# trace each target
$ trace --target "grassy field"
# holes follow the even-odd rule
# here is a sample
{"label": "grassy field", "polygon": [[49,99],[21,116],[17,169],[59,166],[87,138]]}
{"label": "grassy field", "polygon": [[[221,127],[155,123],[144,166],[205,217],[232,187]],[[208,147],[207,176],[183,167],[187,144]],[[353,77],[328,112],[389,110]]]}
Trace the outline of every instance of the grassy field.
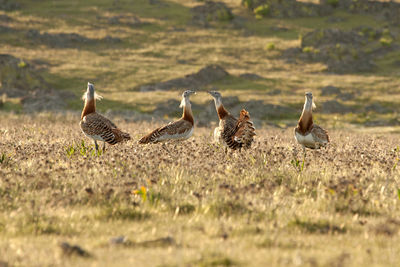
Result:
{"label": "grassy field", "polygon": [[[335,130],[330,133],[333,141],[329,149],[308,152],[303,170],[301,148],[295,143],[292,130],[260,129],[255,146],[250,151],[225,153],[224,149],[211,143],[211,129],[198,127],[192,139],[180,144],[140,146],[134,141],[108,148],[102,156],[95,156],[93,146],[80,132],[75,116],[58,116],[49,114],[35,117],[8,115],[0,129],[2,134],[0,180],[1,211],[0,220],[0,259],[17,266],[229,266],[397,266],[400,251],[399,228],[399,179],[397,134],[370,134],[351,131]],[[117,121],[119,126],[137,138],[154,126],[147,123],[140,124]],[[78,245],[91,254],[87,257],[70,255],[59,247],[61,242]],[[127,238],[122,244],[113,244],[111,239],[120,236]]]}
{"label": "grassy field", "polygon": [[[211,21],[208,28],[193,24],[192,9],[204,2],[192,0],[40,1],[18,0],[19,8],[0,12],[0,54],[8,54],[27,62],[53,90],[70,92],[76,97],[68,98],[67,111],[24,114],[24,97],[0,97],[0,265],[19,266],[340,266],[398,266],[400,250],[400,192],[399,153],[400,111],[399,70],[400,54],[397,50],[377,57],[375,71],[341,74],[328,73],[323,63],[293,62],[282,57],[286,50],[300,46],[302,36],[313,30],[335,28],[348,31],[360,26],[391,30],[393,48],[399,45],[400,25],[370,14],[353,14],[337,9],[329,17],[258,18],[238,0],[222,0],[233,12],[234,21]],[[190,100],[201,109],[212,102],[204,91],[215,88],[228,98],[237,96],[244,107],[248,101],[262,101],[249,112],[257,125],[256,143],[251,150],[225,153],[222,148],[212,143],[213,127],[196,127],[193,138],[181,144],[139,146],[135,141],[151,129],[181,113],[177,106],[168,107],[165,116],[152,116],[159,106],[171,100],[179,100],[183,88],[164,91],[140,92],[139,86],[181,77],[193,73],[210,64],[218,64],[231,74],[227,78],[196,88],[200,92]],[[100,112],[109,111],[118,126],[131,134],[133,141],[106,149],[103,155],[95,155],[93,144],[79,130],[79,112],[83,104],[80,98],[90,80],[104,98],[97,106]],[[308,151],[304,166],[301,148],[294,142],[293,129],[302,107],[305,91],[313,91],[317,106],[314,120],[329,130],[333,143],[322,151]],[[261,104],[288,107],[292,113],[268,117],[260,117]],[[321,88],[330,85],[339,87],[343,94],[352,94],[353,98],[345,100],[336,95],[323,95]],[[327,111],[325,103],[333,100],[350,110]],[[0,66],[0,91],[9,76]],[[63,242],[79,246],[88,253],[61,247]],[[78,34],[82,41],[74,43],[63,34]],[[253,80],[239,76],[246,73],[257,74],[262,78]],[[202,110],[198,108],[193,112],[197,123]],[[217,118],[213,111],[210,124],[215,126]]]}

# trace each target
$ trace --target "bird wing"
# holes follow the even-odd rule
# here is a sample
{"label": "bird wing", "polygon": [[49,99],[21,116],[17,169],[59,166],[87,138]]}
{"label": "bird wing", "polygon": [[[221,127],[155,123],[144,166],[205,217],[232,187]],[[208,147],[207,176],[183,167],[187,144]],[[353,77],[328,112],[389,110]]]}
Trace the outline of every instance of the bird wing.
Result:
{"label": "bird wing", "polygon": [[234,139],[235,134],[237,130],[236,128],[238,121],[238,120],[231,115],[227,115],[220,123],[220,126],[222,130],[221,132],[221,136],[225,143],[229,148],[234,149],[240,148],[243,145]]}
{"label": "bird wing", "polygon": [[193,127],[193,125],[188,121],[182,119],[171,123],[170,123],[164,126],[158,128],[154,130],[140,139],[139,143],[143,144],[152,143],[157,143],[157,142],[170,140],[177,139],[182,139],[186,138],[190,131]]}
{"label": "bird wing", "polygon": [[322,144],[326,144],[330,142],[330,139],[327,131],[321,127],[317,125],[314,124],[312,129],[311,132],[311,133],[313,137],[316,142]]}
{"label": "bird wing", "polygon": [[123,132],[117,128],[115,124],[108,119],[101,115],[97,113],[90,113],[83,118],[80,123],[81,128],[84,133],[90,136],[95,136],[100,137],[104,141],[110,144],[115,144],[124,140],[129,140],[130,138],[129,134]]}
{"label": "bird wing", "polygon": [[255,128],[252,121],[250,121],[250,117],[249,113],[245,110],[244,109],[240,112],[240,116],[237,122],[235,135],[233,137],[236,142],[241,143],[243,144],[245,148],[250,148],[251,145],[253,141],[256,134],[255,132]]}

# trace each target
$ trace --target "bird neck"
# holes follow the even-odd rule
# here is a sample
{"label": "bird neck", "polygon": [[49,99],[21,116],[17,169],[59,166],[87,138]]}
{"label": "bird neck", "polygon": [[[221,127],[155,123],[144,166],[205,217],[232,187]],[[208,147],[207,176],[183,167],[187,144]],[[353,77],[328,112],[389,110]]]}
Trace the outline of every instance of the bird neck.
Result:
{"label": "bird neck", "polygon": [[183,110],[182,119],[183,119],[190,122],[193,126],[194,124],[194,120],[192,112],[191,105],[189,101],[190,100],[186,100],[183,106]]}
{"label": "bird neck", "polygon": [[87,99],[85,100],[85,104],[81,115],[81,119],[82,119],[87,115],[96,111],[95,103],[95,99],[93,98],[91,99]]}
{"label": "bird neck", "polygon": [[298,122],[298,125],[300,129],[300,131],[304,133],[310,130],[313,124],[312,111],[312,103],[309,103],[309,101],[307,101],[304,106],[302,114]]}
{"label": "bird neck", "polygon": [[229,113],[224,107],[222,103],[219,103],[219,105],[216,104],[217,113],[220,120],[224,119],[228,114],[229,116]]}

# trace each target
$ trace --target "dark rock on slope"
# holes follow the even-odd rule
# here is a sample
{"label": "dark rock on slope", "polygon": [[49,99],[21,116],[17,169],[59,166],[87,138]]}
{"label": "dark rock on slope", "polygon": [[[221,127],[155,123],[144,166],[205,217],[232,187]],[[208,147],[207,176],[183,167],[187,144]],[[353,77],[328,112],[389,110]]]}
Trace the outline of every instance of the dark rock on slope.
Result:
{"label": "dark rock on slope", "polygon": [[210,65],[203,68],[196,73],[187,75],[182,78],[178,78],[158,83],[139,86],[140,87],[136,88],[143,92],[160,90],[162,91],[174,89],[183,89],[181,90],[190,89],[195,89],[202,86],[221,80],[228,77],[230,74],[221,67],[217,65]]}
{"label": "dark rock on slope", "polygon": [[65,108],[67,105],[66,101],[74,96],[72,93],[64,91],[54,90],[51,87],[44,79],[32,64],[21,59],[15,57],[11,55],[1,54],[0,57],[0,95],[4,95],[10,98],[20,98],[25,111],[29,112],[47,110],[59,110]]}
{"label": "dark rock on slope", "polygon": [[225,21],[229,21],[233,20],[234,16],[231,10],[227,7],[225,3],[221,2],[205,1],[206,2],[202,5],[197,6],[191,9],[191,13],[193,14],[192,19],[192,23],[197,26],[204,27],[210,27],[213,22]]}

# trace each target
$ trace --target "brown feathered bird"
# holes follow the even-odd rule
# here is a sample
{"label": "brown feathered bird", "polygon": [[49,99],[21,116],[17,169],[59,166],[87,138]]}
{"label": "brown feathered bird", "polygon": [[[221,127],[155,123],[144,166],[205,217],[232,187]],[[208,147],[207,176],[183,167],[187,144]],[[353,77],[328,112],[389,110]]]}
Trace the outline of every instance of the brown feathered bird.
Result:
{"label": "brown feathered bird", "polygon": [[94,84],[88,83],[86,92],[82,97],[85,103],[81,116],[80,126],[84,134],[94,140],[96,151],[98,151],[98,146],[97,141],[103,141],[103,152],[105,149],[105,143],[112,145],[126,140],[130,140],[130,134],[121,131],[115,124],[105,117],[101,115],[96,112],[96,99],[100,99],[103,98],[95,93]]}
{"label": "brown feathered bird", "polygon": [[248,112],[243,109],[240,113],[239,119],[237,119],[228,112],[224,107],[222,103],[222,97],[220,93],[215,91],[210,91],[209,93],[214,99],[215,104],[219,119],[219,127],[215,128],[214,133],[214,141],[221,143],[234,150],[242,148],[250,148],[256,134],[255,132],[255,128],[252,121],[250,121],[250,116]]}
{"label": "brown feathered bird", "polygon": [[302,113],[297,126],[294,130],[295,135],[295,139],[296,139],[298,143],[302,145],[304,154],[306,148],[314,149],[318,149],[321,147],[325,147],[330,141],[329,135],[326,130],[319,126],[313,123],[312,110],[315,106],[313,102],[313,96],[311,92],[307,92],[305,95],[305,102]]}
{"label": "brown feathered bird", "polygon": [[154,130],[140,139],[139,142],[141,144],[145,144],[163,142],[173,140],[184,140],[189,138],[192,136],[194,129],[194,120],[191,108],[191,104],[189,99],[190,95],[195,94],[195,91],[187,90],[182,95],[182,100],[180,106],[183,110],[183,115],[179,120],[174,122],[158,128]]}

